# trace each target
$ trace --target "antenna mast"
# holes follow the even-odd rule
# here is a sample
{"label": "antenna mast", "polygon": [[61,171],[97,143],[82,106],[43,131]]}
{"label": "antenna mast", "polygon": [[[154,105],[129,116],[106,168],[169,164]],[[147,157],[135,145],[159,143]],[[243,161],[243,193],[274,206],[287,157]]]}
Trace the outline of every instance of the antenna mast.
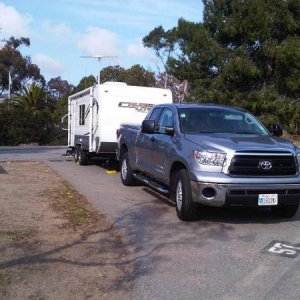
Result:
{"label": "antenna mast", "polygon": [[117,56],[113,56],[99,55],[93,55],[89,56],[79,56],[82,58],[94,58],[98,60],[100,66],[99,75],[97,76],[98,78],[98,82],[97,82],[100,86],[100,81],[101,65],[101,60],[105,58],[117,58]]}

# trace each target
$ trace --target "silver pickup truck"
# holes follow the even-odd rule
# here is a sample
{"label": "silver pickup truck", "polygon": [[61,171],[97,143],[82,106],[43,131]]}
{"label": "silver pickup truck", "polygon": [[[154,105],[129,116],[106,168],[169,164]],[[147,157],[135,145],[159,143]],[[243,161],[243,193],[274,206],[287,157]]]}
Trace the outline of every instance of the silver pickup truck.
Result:
{"label": "silver pickup truck", "polygon": [[251,114],[246,110],[232,107],[200,104],[168,104],[154,106],[140,127],[123,123],[119,131],[118,158],[121,162],[121,179],[124,185],[134,185],[138,180],[168,195],[176,204],[177,215],[182,220],[193,220],[196,216],[196,208],[198,204],[218,207],[225,206],[239,206],[270,207],[276,216],[285,217],[291,217],[296,214],[300,200],[300,149],[288,141],[279,137],[282,133],[282,128],[275,124],[270,132]]}

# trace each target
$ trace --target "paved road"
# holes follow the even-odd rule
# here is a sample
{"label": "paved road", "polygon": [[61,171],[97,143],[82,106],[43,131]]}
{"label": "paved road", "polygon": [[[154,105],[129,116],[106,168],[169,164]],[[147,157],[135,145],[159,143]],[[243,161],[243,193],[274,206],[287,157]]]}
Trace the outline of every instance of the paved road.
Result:
{"label": "paved road", "polygon": [[[95,206],[105,212],[111,219],[125,234],[135,250],[136,256],[135,272],[130,279],[134,284],[132,299],[300,299],[300,251],[293,247],[300,243],[300,213],[290,220],[281,220],[273,217],[268,210],[224,209],[207,209],[200,214],[198,222],[184,223],[177,219],[174,206],[165,198],[142,186],[134,187],[126,187],[121,184],[119,174],[108,175],[105,169],[97,165],[79,166],[72,161],[61,157],[66,149],[58,148],[0,148],[0,165],[2,160],[19,160],[36,159],[46,161],[52,168],[75,186],[78,191],[88,197]],[[277,240],[277,244],[272,249],[276,252],[283,252],[280,256],[267,251]],[[279,242],[285,242],[287,246],[282,246]]]}

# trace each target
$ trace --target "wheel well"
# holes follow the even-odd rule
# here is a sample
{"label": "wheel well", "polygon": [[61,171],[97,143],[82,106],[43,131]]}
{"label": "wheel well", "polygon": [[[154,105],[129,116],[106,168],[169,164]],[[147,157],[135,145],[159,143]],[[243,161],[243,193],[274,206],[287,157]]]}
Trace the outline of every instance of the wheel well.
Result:
{"label": "wheel well", "polygon": [[120,158],[122,157],[124,153],[128,152],[128,149],[126,145],[124,144],[122,144],[120,151],[120,156],[119,154]]}
{"label": "wheel well", "polygon": [[176,161],[178,162],[174,162],[170,170],[170,175],[174,172],[175,172],[181,169],[186,169],[186,166],[181,162]]}
{"label": "wheel well", "polygon": [[182,169],[187,169],[185,165],[181,162],[177,161],[178,162],[174,162],[170,170],[169,179],[170,177],[170,186],[172,186],[172,177],[173,177],[172,175],[176,172]]}

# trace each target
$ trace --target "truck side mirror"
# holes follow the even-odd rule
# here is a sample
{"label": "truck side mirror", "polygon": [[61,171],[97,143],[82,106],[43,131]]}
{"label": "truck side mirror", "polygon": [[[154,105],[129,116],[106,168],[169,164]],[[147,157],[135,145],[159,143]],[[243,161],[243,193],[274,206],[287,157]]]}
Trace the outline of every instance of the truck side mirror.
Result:
{"label": "truck side mirror", "polygon": [[155,123],[153,120],[144,120],[142,123],[142,132],[148,134],[152,134],[154,133]]}
{"label": "truck side mirror", "polygon": [[279,124],[274,124],[273,126],[272,124],[271,131],[272,135],[280,137],[280,135],[281,137],[283,133],[283,129],[281,125]]}

